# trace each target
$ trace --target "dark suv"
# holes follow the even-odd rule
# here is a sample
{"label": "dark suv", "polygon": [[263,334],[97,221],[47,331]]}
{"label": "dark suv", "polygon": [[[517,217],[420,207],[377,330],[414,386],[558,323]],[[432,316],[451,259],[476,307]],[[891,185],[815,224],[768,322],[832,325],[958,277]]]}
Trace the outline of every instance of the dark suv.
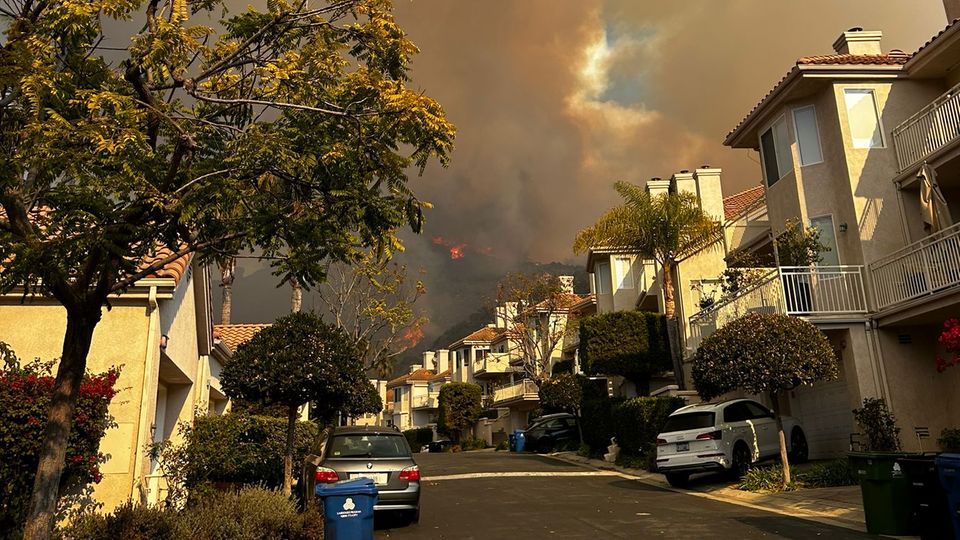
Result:
{"label": "dark suv", "polygon": [[395,510],[403,511],[413,523],[419,522],[420,472],[406,439],[401,433],[391,428],[364,426],[353,426],[324,430],[313,449],[313,454],[306,456],[301,479],[302,493],[305,501],[312,501],[317,483],[330,483],[364,477],[372,479],[376,485],[379,498],[374,511]]}
{"label": "dark suv", "polygon": [[576,416],[566,413],[557,413],[543,416],[534,420],[525,432],[524,448],[540,453],[548,453],[565,446],[572,446],[579,447],[581,438]]}

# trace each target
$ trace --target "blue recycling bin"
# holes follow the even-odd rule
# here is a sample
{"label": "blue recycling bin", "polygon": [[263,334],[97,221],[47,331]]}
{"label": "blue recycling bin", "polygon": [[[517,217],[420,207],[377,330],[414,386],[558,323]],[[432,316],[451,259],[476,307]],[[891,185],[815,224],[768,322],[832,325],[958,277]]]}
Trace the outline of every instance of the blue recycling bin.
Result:
{"label": "blue recycling bin", "polygon": [[511,452],[516,452],[516,434],[511,432],[508,436],[508,440],[509,450]]}
{"label": "blue recycling bin", "polygon": [[960,454],[945,454],[938,455],[935,461],[939,476],[940,482],[947,494],[948,502],[948,509],[953,525],[955,539],[960,539]]}
{"label": "blue recycling bin", "polygon": [[330,484],[318,484],[314,493],[323,500],[325,524],[325,538],[332,540],[372,540],[374,533],[374,507],[378,500],[378,493],[373,480],[361,478]]}
{"label": "blue recycling bin", "polygon": [[515,441],[516,452],[520,453],[524,451],[525,443],[525,430],[516,430],[515,433],[516,443]]}

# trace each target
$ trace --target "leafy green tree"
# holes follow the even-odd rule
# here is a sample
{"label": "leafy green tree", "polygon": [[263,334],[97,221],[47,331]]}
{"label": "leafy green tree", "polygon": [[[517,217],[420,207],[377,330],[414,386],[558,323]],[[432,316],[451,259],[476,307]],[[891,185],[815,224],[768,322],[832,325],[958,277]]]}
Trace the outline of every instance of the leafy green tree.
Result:
{"label": "leafy green tree", "polygon": [[109,298],[179,257],[194,253],[202,263],[252,249],[272,262],[285,283],[294,277],[306,288],[321,281],[329,260],[354,260],[360,247],[389,252],[398,248],[397,227],[408,226],[419,232],[428,203],[419,200],[406,184],[410,171],[421,171],[434,157],[445,166],[455,133],[437,102],[407,84],[411,57],[419,51],[393,19],[389,0],[340,0],[327,3],[281,0],[233,11],[223,0],[93,0],[85,2],[10,0],[1,8],[3,35],[0,89],[0,291],[18,290],[55,299],[65,308],[67,327],[25,534],[26,539],[48,538],[76,399],[92,337]]}
{"label": "leafy green tree", "polygon": [[802,385],[810,385],[817,381],[835,379],[838,374],[838,360],[826,336],[810,323],[797,318],[784,315],[749,314],[725,325],[704,340],[695,354],[692,373],[694,384],[702,399],[709,400],[739,388],[753,394],[767,394],[773,405],[779,437],[780,454],[784,472],[784,486],[790,483],[790,470],[779,403],[779,398],[782,394]]}
{"label": "leafy green tree", "polygon": [[303,313],[292,313],[259,332],[249,341],[238,347],[236,352],[224,365],[221,374],[221,383],[228,396],[233,399],[265,405],[281,405],[287,410],[287,433],[284,463],[284,494],[291,494],[295,431],[299,408],[311,401],[320,418],[331,419],[340,411],[353,415],[377,412],[383,407],[379,397],[366,377],[355,348],[348,337],[313,314]]}
{"label": "leafy green tree", "polygon": [[716,245],[722,237],[722,225],[701,209],[697,196],[683,191],[652,196],[641,186],[622,181],[615,184],[615,188],[624,201],[622,205],[609,209],[596,223],[577,233],[573,248],[577,255],[593,247],[613,247],[634,250],[642,256],[654,259],[660,265],[663,275],[664,312],[667,318],[673,364],[679,387],[685,388],[681,361],[682,355],[678,322],[676,313],[674,273],[678,264],[702,250]]}
{"label": "leafy green tree", "polygon": [[442,386],[438,399],[438,429],[453,436],[456,441],[460,441],[465,431],[473,428],[479,419],[482,410],[481,403],[482,389],[479,385],[467,383],[449,383]]}
{"label": "leafy green tree", "polygon": [[648,393],[650,376],[669,370],[671,365],[670,353],[665,316],[656,313],[633,311],[624,311],[596,315],[584,318],[580,323],[580,357],[585,373],[599,375],[621,375],[636,384],[638,392]]}
{"label": "leafy green tree", "polygon": [[546,413],[565,412],[578,415],[580,410],[583,397],[581,383],[577,376],[570,373],[563,373],[555,375],[542,383],[539,389],[540,403]]}
{"label": "leafy green tree", "polygon": [[775,238],[774,243],[780,266],[810,266],[822,262],[822,253],[831,249],[820,241],[821,232],[818,228],[804,226],[797,218],[786,221],[783,231]]}

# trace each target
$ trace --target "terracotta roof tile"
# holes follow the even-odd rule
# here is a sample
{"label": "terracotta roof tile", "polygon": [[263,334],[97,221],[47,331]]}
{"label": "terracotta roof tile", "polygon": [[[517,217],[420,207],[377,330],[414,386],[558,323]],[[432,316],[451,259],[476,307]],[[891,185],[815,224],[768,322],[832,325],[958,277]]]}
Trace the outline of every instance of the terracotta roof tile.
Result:
{"label": "terracotta roof tile", "polygon": [[488,343],[492,341],[501,334],[505,332],[507,329],[488,326],[475,331],[467,336],[451,344],[450,349],[458,348],[456,345],[468,343]]}
{"label": "terracotta roof tile", "polygon": [[728,220],[736,218],[759,201],[764,198],[765,190],[764,185],[760,185],[737,193],[723,199],[724,211],[725,216]]}
{"label": "terracotta roof tile", "polygon": [[[173,278],[178,285],[185,273],[193,254],[187,254],[171,261],[146,277],[151,278]],[[151,265],[168,257],[175,253],[168,248],[164,247],[152,254],[144,258],[139,264],[138,269],[146,269]]]}
{"label": "terracotta roof tile", "polygon": [[452,370],[448,369],[443,372],[433,376],[429,380],[432,382],[445,379],[449,379],[452,374]]}
{"label": "terracotta roof tile", "polygon": [[231,324],[229,325],[214,325],[214,337],[221,340],[230,350],[235,352],[239,345],[248,341],[261,330],[272,325],[269,324]]}
{"label": "terracotta roof tile", "polygon": [[386,387],[391,388],[402,385],[409,381],[429,381],[436,374],[431,370],[422,368],[414,371],[414,372],[402,375],[388,382]]}
{"label": "terracotta roof tile", "polygon": [[942,30],[918,48],[918,50],[912,55],[914,56],[930,46],[949,30],[955,26],[960,22],[960,19],[954,19]]}

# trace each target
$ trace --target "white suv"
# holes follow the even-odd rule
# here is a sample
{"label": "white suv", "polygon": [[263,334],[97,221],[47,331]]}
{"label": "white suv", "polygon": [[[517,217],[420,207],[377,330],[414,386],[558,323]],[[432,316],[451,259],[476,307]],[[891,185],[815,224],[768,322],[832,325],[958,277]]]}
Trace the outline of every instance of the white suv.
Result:
{"label": "white suv", "polygon": [[[738,478],[748,470],[752,463],[779,455],[779,438],[773,413],[761,404],[748,399],[738,399],[715,403],[701,403],[680,408],[669,416],[662,433],[657,436],[657,468],[672,486],[684,486],[692,473],[716,471],[729,471]],[[783,415],[784,433],[792,462],[804,462],[808,455],[808,446],[803,430],[795,419]]]}

